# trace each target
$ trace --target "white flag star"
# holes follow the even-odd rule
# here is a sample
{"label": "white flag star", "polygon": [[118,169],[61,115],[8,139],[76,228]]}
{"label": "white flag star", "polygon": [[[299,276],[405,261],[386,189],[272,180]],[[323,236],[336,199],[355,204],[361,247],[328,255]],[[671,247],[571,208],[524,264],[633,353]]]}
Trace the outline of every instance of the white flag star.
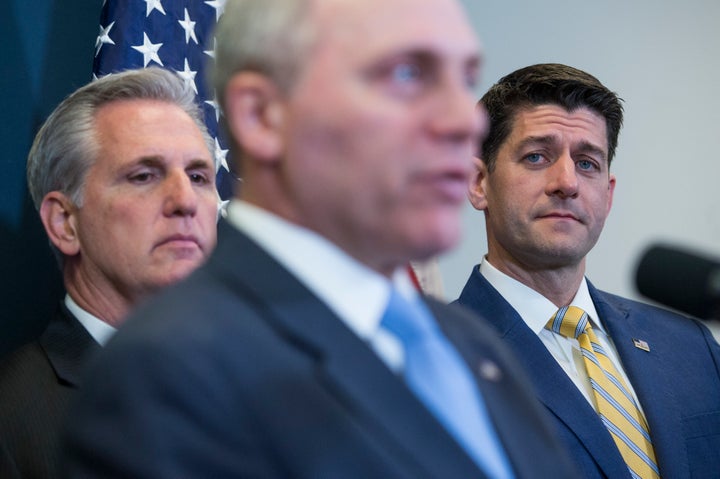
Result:
{"label": "white flag star", "polygon": [[146,33],[143,33],[144,38],[143,45],[133,46],[131,47],[143,54],[144,58],[144,67],[146,67],[150,61],[154,61],[160,65],[160,66],[164,66],[160,58],[157,53],[160,48],[162,47],[163,43],[153,44],[151,43]]}
{"label": "white flag star", "polygon": [[216,122],[219,122],[220,110],[220,109],[219,105],[215,99],[211,100],[206,100],[205,103],[209,105],[214,109],[216,118]]}
{"label": "white flag star", "polygon": [[213,49],[209,50],[205,50],[204,53],[214,59],[215,58],[216,40],[217,39],[213,38]]}
{"label": "white flag star", "polygon": [[110,38],[109,33],[113,26],[114,26],[115,22],[114,21],[106,27],[102,27],[100,24],[99,30],[99,34],[96,40],[96,52],[95,56],[98,55],[103,44],[115,44],[115,42]]}
{"label": "white flag star", "polygon": [[183,71],[177,71],[178,75],[183,79],[186,86],[191,86],[196,96],[198,93],[197,87],[195,81],[195,76],[197,75],[197,71],[190,70],[187,58],[184,61],[184,67]]}
{"label": "white flag star", "polygon": [[211,1],[205,1],[206,4],[210,6],[216,10],[216,21],[219,20],[220,16],[224,13],[224,11],[226,0],[213,0]]}
{"label": "white flag star", "polygon": [[98,77],[96,73],[93,73],[93,81],[98,79],[100,78],[109,77],[114,74],[112,73],[108,73],[104,75],[99,76]]}
{"label": "white flag star", "polygon": [[184,11],[184,20],[177,20],[185,31],[186,43],[188,45],[191,38],[198,45],[198,41],[195,32],[195,28],[196,22],[192,21],[189,17],[187,7]]}
{"label": "white flag star", "polygon": [[146,17],[149,17],[150,13],[154,10],[156,9],[162,13],[164,15],[166,15],[166,12],[165,12],[161,3],[161,0],[144,0],[146,4]]}
{"label": "white flag star", "polygon": [[221,200],[219,203],[218,207],[218,211],[219,215],[223,217],[227,217],[227,208],[229,204],[230,200]]}
{"label": "white flag star", "polygon": [[226,171],[230,172],[227,162],[227,155],[228,151],[227,149],[223,150],[220,145],[217,138],[215,138],[215,152],[214,152],[216,168],[216,174],[219,169],[221,165]]}

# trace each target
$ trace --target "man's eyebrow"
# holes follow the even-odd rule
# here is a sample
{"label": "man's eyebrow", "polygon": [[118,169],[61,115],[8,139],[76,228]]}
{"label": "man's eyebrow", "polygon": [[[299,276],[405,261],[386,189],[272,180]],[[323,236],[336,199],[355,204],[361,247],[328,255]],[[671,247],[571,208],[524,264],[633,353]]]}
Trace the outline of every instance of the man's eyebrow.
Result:
{"label": "man's eyebrow", "polygon": [[[388,52],[384,57],[388,59],[401,58],[411,58],[423,62],[441,62],[447,57],[442,49],[434,48],[433,46],[417,45],[409,45],[403,48],[400,48],[395,51]],[[476,68],[480,67],[483,61],[481,52],[468,52],[466,56],[462,57],[462,63],[466,66],[472,68]]]}
{"label": "man's eyebrow", "polygon": [[528,147],[537,145],[546,146],[552,145],[558,141],[557,136],[553,135],[546,135],[542,136],[530,136],[525,138],[520,141],[518,145],[518,149],[523,149]]}
{"label": "man's eyebrow", "polygon": [[137,164],[145,166],[150,166],[154,167],[161,166],[163,162],[161,156],[153,155],[146,156],[140,157],[136,163]]}
{"label": "man's eyebrow", "polygon": [[[545,146],[553,145],[559,139],[554,135],[545,135],[543,136],[532,136],[525,138],[519,142],[518,149],[522,149],[536,145]],[[607,159],[607,152],[601,147],[588,141],[583,141],[579,143],[579,148],[574,148],[574,150],[602,157],[603,159]]]}
{"label": "man's eyebrow", "polygon": [[590,154],[599,156],[603,159],[607,159],[607,151],[601,147],[592,143],[588,141],[584,141],[580,143],[579,151]]}
{"label": "man's eyebrow", "polygon": [[425,64],[430,64],[438,62],[438,55],[431,49],[418,46],[409,46],[406,48],[402,48],[395,51],[387,52],[387,54],[380,58],[377,62],[380,67],[386,64],[391,64],[399,60],[410,60]]}
{"label": "man's eyebrow", "polygon": [[195,158],[190,161],[186,167],[186,169],[195,169],[214,168],[214,161],[208,158]]}
{"label": "man's eyebrow", "polygon": [[138,167],[159,168],[163,168],[164,163],[161,156],[157,155],[146,155],[137,158],[130,162],[124,163],[125,164],[116,165],[116,169],[120,171],[126,171],[134,169]]}
{"label": "man's eyebrow", "polygon": [[[149,155],[140,157],[136,163],[149,166],[160,166],[166,163],[163,156],[159,155]],[[200,157],[196,157],[189,160],[188,167],[202,167],[214,164],[213,163],[212,159],[208,158]]]}
{"label": "man's eyebrow", "polygon": [[[129,164],[122,166],[123,170],[135,168],[139,166],[158,169],[164,169],[167,165],[165,159],[160,155],[147,155],[139,158],[135,161]],[[215,169],[214,161],[209,158],[196,157],[198,158],[192,158],[183,168],[186,170]]]}

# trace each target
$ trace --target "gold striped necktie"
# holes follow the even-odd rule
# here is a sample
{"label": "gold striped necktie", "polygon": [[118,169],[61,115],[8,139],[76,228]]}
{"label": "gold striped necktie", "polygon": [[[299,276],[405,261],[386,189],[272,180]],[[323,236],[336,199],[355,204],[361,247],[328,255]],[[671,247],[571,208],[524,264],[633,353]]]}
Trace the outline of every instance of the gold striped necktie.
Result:
{"label": "gold striped necktie", "polygon": [[580,308],[573,306],[561,308],[547,323],[546,328],[565,337],[577,339],[579,343],[596,402],[599,415],[610,433],[628,467],[633,478],[659,478],[658,468],[646,421],[619,373],[607,356],[592,330],[587,313]]}

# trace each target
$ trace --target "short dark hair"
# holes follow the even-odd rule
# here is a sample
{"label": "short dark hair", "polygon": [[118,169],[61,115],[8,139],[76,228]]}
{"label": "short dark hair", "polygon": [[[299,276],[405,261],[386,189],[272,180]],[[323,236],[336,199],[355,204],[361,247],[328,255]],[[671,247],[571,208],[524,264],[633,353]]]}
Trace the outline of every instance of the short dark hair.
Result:
{"label": "short dark hair", "polygon": [[606,122],[608,150],[608,166],[614,157],[623,118],[622,99],[606,87],[595,77],[581,70],[562,64],[536,64],[515,71],[503,77],[478,101],[487,110],[490,124],[488,134],[481,145],[480,154],[489,171],[493,170],[498,151],[510,133],[517,113],[524,108],[550,104],[560,106],[571,112],[580,108],[589,108],[603,117]]}

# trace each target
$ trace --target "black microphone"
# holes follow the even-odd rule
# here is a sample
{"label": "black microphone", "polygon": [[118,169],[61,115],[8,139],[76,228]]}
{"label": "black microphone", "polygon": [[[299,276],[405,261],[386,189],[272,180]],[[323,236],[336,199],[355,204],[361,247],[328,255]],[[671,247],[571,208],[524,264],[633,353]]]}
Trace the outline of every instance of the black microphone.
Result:
{"label": "black microphone", "polygon": [[702,319],[720,319],[720,262],[699,256],[692,252],[667,246],[656,245],[647,249],[639,262],[636,273],[636,284],[639,292],[648,298],[675,309]]}

